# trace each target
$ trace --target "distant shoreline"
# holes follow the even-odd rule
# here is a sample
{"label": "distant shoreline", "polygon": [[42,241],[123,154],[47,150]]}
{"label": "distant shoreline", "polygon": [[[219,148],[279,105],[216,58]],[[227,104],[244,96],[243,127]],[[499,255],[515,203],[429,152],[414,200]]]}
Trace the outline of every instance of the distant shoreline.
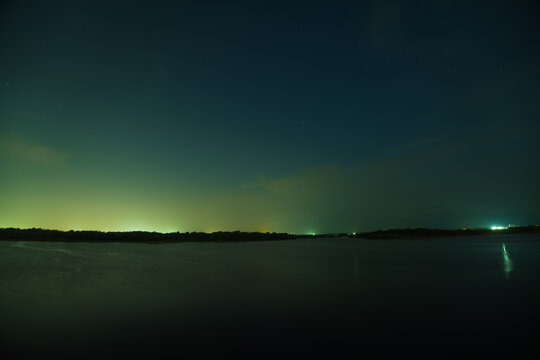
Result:
{"label": "distant shoreline", "polygon": [[540,234],[540,225],[530,225],[528,226],[512,227],[500,230],[482,229],[464,229],[452,230],[416,228],[380,230],[371,232],[357,233],[320,234],[312,235],[303,234],[247,232],[235,231],[206,233],[202,232],[170,233],[148,232],[143,231],[123,232],[79,231],[67,231],[40,229],[0,228],[0,241],[30,241],[53,242],[114,242],[158,244],[163,243],[198,242],[238,242],[261,241],[290,240],[294,239],[343,237],[375,240],[398,239],[408,240],[430,238],[468,236],[518,234]]}
{"label": "distant shoreline", "polygon": [[451,230],[420,228],[416,228],[380,230],[371,232],[358,233],[351,236],[355,238],[374,239],[419,239],[428,238],[451,237],[471,236],[494,235],[519,234],[540,234],[540,225],[530,225],[526,226],[517,226],[494,230],[487,228],[467,228]]}
{"label": "distant shoreline", "polygon": [[310,237],[314,237],[311,235],[299,235],[284,233],[243,232],[237,231],[224,232],[222,231],[209,233],[199,232],[184,232],[165,233],[141,231],[117,232],[87,231],[66,231],[42,229],[30,229],[0,228],[0,241],[31,241],[54,242],[115,242],[138,243],[149,243],[153,244],[166,243],[197,242],[240,242],[255,241],[286,240]]}

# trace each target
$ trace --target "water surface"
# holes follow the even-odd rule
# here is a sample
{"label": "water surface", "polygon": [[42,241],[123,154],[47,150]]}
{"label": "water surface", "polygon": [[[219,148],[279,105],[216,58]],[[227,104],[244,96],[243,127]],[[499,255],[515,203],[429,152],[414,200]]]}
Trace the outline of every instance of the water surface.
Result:
{"label": "water surface", "polygon": [[190,243],[164,244],[0,242],[0,342],[2,355],[15,359],[72,358],[111,358],[128,355],[134,358],[168,354],[177,355],[262,356],[342,355],[422,353],[440,356],[460,352],[467,348],[502,356],[537,350],[536,343],[540,336],[538,301],[540,292],[540,237],[531,235],[410,240],[312,239],[242,243]]}

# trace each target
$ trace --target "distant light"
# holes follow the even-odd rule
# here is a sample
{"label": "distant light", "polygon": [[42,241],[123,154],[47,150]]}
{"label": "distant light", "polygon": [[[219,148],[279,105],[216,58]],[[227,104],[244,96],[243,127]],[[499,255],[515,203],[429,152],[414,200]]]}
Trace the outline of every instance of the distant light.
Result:
{"label": "distant light", "polygon": [[508,228],[504,226],[491,226],[491,230],[504,230]]}
{"label": "distant light", "polygon": [[356,235],[356,232],[353,232],[352,235]]}

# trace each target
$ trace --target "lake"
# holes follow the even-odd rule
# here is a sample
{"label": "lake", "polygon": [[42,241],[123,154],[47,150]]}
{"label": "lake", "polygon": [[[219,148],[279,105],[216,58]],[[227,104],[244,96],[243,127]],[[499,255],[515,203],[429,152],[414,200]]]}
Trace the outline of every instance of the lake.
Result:
{"label": "lake", "polygon": [[503,235],[498,236],[409,240],[372,240],[339,238],[231,243],[181,243],[171,244],[0,242],[0,354],[8,359],[58,359],[155,358],[212,355],[218,357],[325,357],[373,355],[395,355],[460,356],[476,354],[502,357],[537,352],[540,335],[540,235]]}

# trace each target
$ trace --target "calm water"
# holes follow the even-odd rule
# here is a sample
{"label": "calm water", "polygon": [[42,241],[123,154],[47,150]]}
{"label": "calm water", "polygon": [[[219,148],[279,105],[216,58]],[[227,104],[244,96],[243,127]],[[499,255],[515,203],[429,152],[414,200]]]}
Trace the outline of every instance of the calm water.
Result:
{"label": "calm water", "polygon": [[75,358],[115,358],[126,354],[133,358],[170,355],[266,356],[347,355],[409,353],[441,355],[459,354],[468,349],[492,355],[510,356],[538,350],[535,344],[540,338],[540,237],[528,235],[416,240],[311,239],[288,241],[241,243],[122,244],[0,242],[0,354],[12,359]]}

